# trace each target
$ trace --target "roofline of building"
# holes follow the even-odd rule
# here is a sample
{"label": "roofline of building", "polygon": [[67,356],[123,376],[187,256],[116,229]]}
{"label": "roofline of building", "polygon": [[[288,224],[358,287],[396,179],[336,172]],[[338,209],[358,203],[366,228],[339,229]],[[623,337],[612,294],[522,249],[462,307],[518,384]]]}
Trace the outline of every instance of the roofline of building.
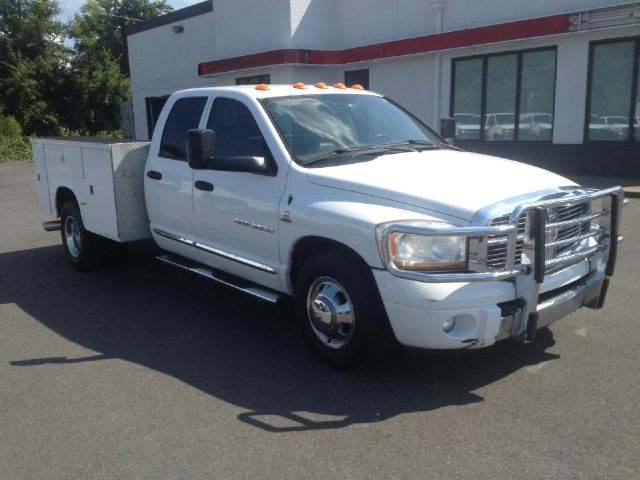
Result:
{"label": "roofline of building", "polygon": [[148,20],[126,26],[126,32],[127,36],[131,35],[162,26],[204,14],[213,11],[213,4],[212,0],[205,0],[205,1],[188,6]]}
{"label": "roofline of building", "polygon": [[542,17],[427,35],[337,50],[282,49],[198,63],[198,76],[205,76],[234,71],[270,66],[294,64],[319,66],[328,65],[341,65],[445,50],[487,44],[567,33],[569,29],[569,14],[562,14]]}

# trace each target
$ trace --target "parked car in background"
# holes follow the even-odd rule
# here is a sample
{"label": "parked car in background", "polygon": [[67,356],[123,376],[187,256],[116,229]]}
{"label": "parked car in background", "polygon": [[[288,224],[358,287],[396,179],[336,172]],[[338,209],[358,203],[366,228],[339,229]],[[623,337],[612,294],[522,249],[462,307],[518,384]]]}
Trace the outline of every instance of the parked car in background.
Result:
{"label": "parked car in background", "polygon": [[487,113],[485,120],[485,131],[484,138],[490,141],[513,140],[515,128],[515,114],[511,113]]}
{"label": "parked car in background", "polygon": [[628,117],[620,116],[602,116],[592,115],[589,122],[589,139],[594,140],[625,141],[628,137],[629,125],[629,121]]}
{"label": "parked car in background", "polygon": [[458,113],[453,115],[456,123],[456,133],[455,138],[459,140],[480,140],[481,115],[477,114],[463,113]]}
{"label": "parked car in background", "polygon": [[519,121],[519,125],[518,140],[544,141],[549,141],[552,139],[553,115],[549,113],[535,113],[526,113],[520,114]]}

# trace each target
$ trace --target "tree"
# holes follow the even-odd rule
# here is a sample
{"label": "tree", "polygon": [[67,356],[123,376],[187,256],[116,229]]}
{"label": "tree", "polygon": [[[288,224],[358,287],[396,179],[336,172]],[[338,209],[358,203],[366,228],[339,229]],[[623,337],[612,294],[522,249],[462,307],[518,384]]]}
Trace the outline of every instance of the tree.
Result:
{"label": "tree", "polygon": [[73,39],[77,52],[81,55],[88,52],[108,51],[113,59],[118,62],[121,72],[129,77],[128,52],[126,37],[126,26],[170,12],[173,8],[164,0],[88,0],[81,9],[81,13],[75,15],[69,27],[69,36]]}
{"label": "tree", "polygon": [[[114,132],[120,128],[119,110],[121,101],[129,97],[129,73],[125,26],[171,11],[171,7],[163,0],[88,0],[71,22],[65,26],[55,18],[60,12],[56,0],[0,0],[0,109],[17,119],[25,134],[46,135],[74,132],[93,135],[105,131]],[[65,46],[65,37],[73,40],[73,49]]]}
{"label": "tree", "polygon": [[68,102],[71,107],[69,118],[71,128],[82,133],[95,134],[99,132],[111,132],[120,129],[119,109],[121,101],[129,98],[129,72],[126,33],[126,26],[168,12],[172,8],[163,0],[87,0],[80,14],[76,14],[68,26],[67,32],[74,45],[74,50],[70,64],[70,68],[74,95]]}
{"label": "tree", "polygon": [[97,49],[77,56],[71,61],[72,85],[73,97],[68,99],[68,104],[71,108],[68,118],[70,128],[82,134],[94,135],[98,133],[109,134],[120,129],[120,122],[119,111],[121,102],[129,97],[129,79],[121,72],[119,63],[114,59],[109,51],[102,49]]}
{"label": "tree", "polygon": [[6,113],[15,117],[22,126],[25,133],[44,135],[59,132],[60,120],[57,109],[61,101],[61,92],[67,79],[66,68],[68,53],[62,41],[64,30],[63,25],[54,18],[60,11],[55,1],[48,2],[32,0],[2,0],[0,8],[0,104]]}

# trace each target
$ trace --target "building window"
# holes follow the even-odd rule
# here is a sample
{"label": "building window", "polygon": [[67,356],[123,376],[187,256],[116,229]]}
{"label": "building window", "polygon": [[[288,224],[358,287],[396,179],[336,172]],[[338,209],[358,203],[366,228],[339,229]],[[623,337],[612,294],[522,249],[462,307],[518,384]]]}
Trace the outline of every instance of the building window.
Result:
{"label": "building window", "polygon": [[270,74],[265,74],[261,75],[257,75],[244,77],[236,78],[236,85],[250,85],[263,84],[267,84],[271,83]]}
{"label": "building window", "polygon": [[153,97],[145,97],[146,112],[148,132],[148,138],[151,139],[153,134],[154,129],[160,114],[169,96]]}
{"label": "building window", "polygon": [[597,42],[591,43],[585,137],[587,141],[626,142],[640,142],[640,79],[638,73],[640,58],[640,38],[613,41]]}
{"label": "building window", "polygon": [[453,60],[452,67],[451,114],[456,121],[456,139],[494,142],[503,141],[552,141],[556,72],[556,48],[545,49],[505,53]]}
{"label": "building window", "polygon": [[369,90],[369,69],[359,69],[361,70],[347,71],[344,73],[345,83],[348,87],[349,86],[357,84],[363,85],[364,89]]}

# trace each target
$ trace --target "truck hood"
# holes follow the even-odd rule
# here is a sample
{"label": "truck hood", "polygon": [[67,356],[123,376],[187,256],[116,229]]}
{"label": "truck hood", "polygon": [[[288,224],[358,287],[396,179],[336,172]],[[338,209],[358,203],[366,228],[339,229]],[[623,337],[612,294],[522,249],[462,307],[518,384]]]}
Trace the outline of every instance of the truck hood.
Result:
{"label": "truck hood", "polygon": [[441,149],[384,155],[367,161],[337,166],[321,167],[306,170],[310,181],[318,185],[359,193],[455,217],[470,222],[478,210],[501,203],[510,203],[516,196],[521,202],[528,195],[533,197],[558,191],[560,187],[575,186],[574,182],[548,171],[518,162],[480,154]]}

